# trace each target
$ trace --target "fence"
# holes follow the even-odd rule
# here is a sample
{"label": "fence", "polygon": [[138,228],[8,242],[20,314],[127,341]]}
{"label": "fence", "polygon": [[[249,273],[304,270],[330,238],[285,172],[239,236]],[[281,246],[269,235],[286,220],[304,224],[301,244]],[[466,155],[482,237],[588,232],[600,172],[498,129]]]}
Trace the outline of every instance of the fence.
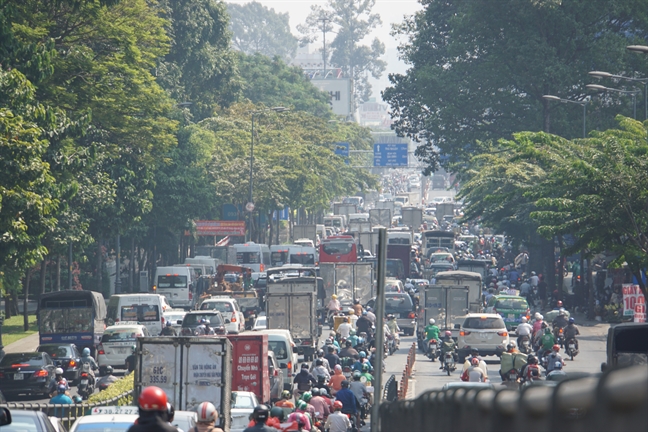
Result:
{"label": "fence", "polygon": [[416,344],[414,343],[408,352],[406,364],[401,379],[399,387],[398,395],[398,399],[405,399],[408,391],[409,379],[411,380],[416,357]]}
{"label": "fence", "polygon": [[398,396],[398,385],[395,378],[395,375],[391,375],[386,381],[384,386],[383,397],[383,401],[391,402],[397,400]]}
{"label": "fence", "polygon": [[612,370],[599,377],[591,377],[562,381],[551,387],[548,382],[525,387],[522,391],[506,389],[471,388],[458,388],[441,391],[428,391],[414,400],[402,400],[382,404],[380,408],[380,431],[404,430],[417,431],[456,431],[477,430],[485,432],[529,432],[555,430],[567,430],[571,432],[618,431],[648,431],[648,367],[642,365],[624,369]]}
{"label": "fence", "polygon": [[4,407],[10,410],[18,410],[41,411],[45,413],[49,416],[54,416],[60,418],[64,426],[69,429],[77,418],[90,414],[92,409],[96,407],[116,405],[119,400],[132,395],[132,389],[110,399],[99,402],[91,403],[73,404],[69,405],[63,404],[35,403],[8,402],[4,404],[0,404],[0,407]]}

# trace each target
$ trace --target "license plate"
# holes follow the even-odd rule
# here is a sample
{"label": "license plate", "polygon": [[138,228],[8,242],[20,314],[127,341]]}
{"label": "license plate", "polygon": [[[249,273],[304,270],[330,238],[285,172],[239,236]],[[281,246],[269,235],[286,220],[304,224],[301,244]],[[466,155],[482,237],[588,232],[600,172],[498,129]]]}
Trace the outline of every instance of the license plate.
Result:
{"label": "license plate", "polygon": [[485,340],[490,339],[490,337],[488,333],[479,333],[479,335],[480,339]]}
{"label": "license plate", "polygon": [[119,348],[115,350],[117,351],[116,352],[120,354],[123,354],[128,352],[128,348]]}
{"label": "license plate", "polygon": [[574,344],[570,344],[569,347],[571,349],[575,349],[575,345]]}
{"label": "license plate", "polygon": [[515,314],[508,314],[508,318],[511,319],[515,319]]}
{"label": "license plate", "polygon": [[81,380],[81,381],[80,383],[84,385],[87,385],[88,384],[88,380]]}
{"label": "license plate", "polygon": [[14,376],[14,380],[24,380],[24,375],[20,373],[15,373]]}

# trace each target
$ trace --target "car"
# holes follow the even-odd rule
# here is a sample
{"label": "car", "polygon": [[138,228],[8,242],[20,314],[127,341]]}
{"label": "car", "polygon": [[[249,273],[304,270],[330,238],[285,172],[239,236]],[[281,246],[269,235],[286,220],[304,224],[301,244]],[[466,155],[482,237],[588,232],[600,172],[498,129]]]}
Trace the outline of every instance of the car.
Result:
{"label": "car", "polygon": [[194,411],[175,411],[174,418],[172,425],[184,431],[189,432],[193,431],[196,426],[197,417],[197,413]]}
{"label": "car", "polygon": [[237,334],[240,332],[245,330],[245,318],[236,300],[228,296],[212,296],[212,297],[203,301],[200,306],[200,310],[218,310],[226,321],[226,326],[228,333]]}
{"label": "car", "polygon": [[283,390],[283,384],[284,380],[283,376],[283,372],[277,359],[276,358],[275,354],[272,350],[268,350],[268,363],[270,383],[270,398],[272,403],[281,398],[281,394]]}
{"label": "car", "polygon": [[292,391],[294,375],[298,372],[298,358],[296,345],[289,330],[283,329],[264,329],[259,331],[268,335],[268,349],[274,352],[276,358],[283,373],[283,377],[284,381],[283,390],[287,390]]}
{"label": "car", "polygon": [[67,428],[64,425],[61,418],[53,416],[49,416],[48,418],[53,427],[56,432],[67,432]]}
{"label": "car", "polygon": [[429,255],[429,260],[431,264],[434,263],[441,262],[454,263],[455,261],[453,254],[449,252],[437,252],[435,251]]}
{"label": "car", "polygon": [[510,341],[509,332],[504,321],[500,315],[491,313],[469,313],[465,318],[459,329],[459,335],[457,339],[458,356],[460,364],[464,363],[466,357],[469,355],[472,348],[478,348],[480,356],[490,356],[494,355],[500,357],[502,353],[506,350],[506,346]]}
{"label": "car", "polygon": [[44,352],[20,352],[16,353],[7,353],[0,362],[0,387],[5,396],[10,399],[19,394],[38,394],[49,399],[49,394],[50,386],[55,378],[55,372],[56,366],[50,356]]}
{"label": "car", "polygon": [[387,293],[394,292],[398,293],[402,293],[405,291],[403,283],[399,280],[394,278],[387,278],[385,281],[385,292]]}
{"label": "car", "polygon": [[214,330],[215,335],[227,335],[227,330],[225,326],[227,322],[219,311],[213,310],[209,310],[207,311],[195,311],[187,312],[182,322],[181,333],[182,336],[195,336],[196,328],[199,326],[202,319],[206,319]]}
{"label": "car", "polygon": [[261,316],[257,317],[253,326],[252,330],[256,331],[259,330],[267,329],[267,318],[264,314],[264,316]]}
{"label": "car", "polygon": [[231,394],[231,404],[230,402],[231,409],[230,413],[231,417],[231,423],[230,432],[241,432],[246,429],[249,423],[251,415],[255,407],[259,405],[256,395],[252,392],[240,391],[233,391]]}
{"label": "car", "polygon": [[133,322],[124,321],[108,327],[105,330],[97,350],[97,362],[100,368],[100,375],[105,375],[107,366],[111,366],[115,368],[126,369],[126,358],[132,354],[132,346],[136,344],[137,338],[150,336],[149,332],[146,326]]}
{"label": "car", "polygon": [[81,356],[78,349],[75,344],[43,344],[38,346],[37,352],[47,352],[56,366],[62,368],[64,372],[63,377],[70,382],[70,385],[75,385],[78,383],[80,371],[80,362]]}
{"label": "car", "polygon": [[438,261],[440,262],[435,262],[428,265],[426,269],[429,273],[431,277],[435,276],[437,273],[447,271],[452,271],[456,269],[453,263],[446,261]]}
{"label": "car", "polygon": [[80,417],[75,421],[70,430],[70,432],[100,432],[127,431],[135,422],[140,417],[136,414],[93,414]]}
{"label": "car", "polygon": [[29,410],[10,409],[11,419],[11,425],[0,427],[0,431],[17,431],[40,432],[59,432],[60,429],[56,429],[52,422],[45,412]]}
{"label": "car", "polygon": [[162,314],[166,322],[171,322],[172,327],[178,332],[180,332],[182,321],[187,312],[183,309],[168,309]]}
{"label": "car", "polygon": [[[399,327],[405,335],[415,335],[417,326],[416,321],[416,307],[409,294],[402,292],[386,292],[385,297],[385,314],[391,314],[395,316]],[[366,306],[371,307],[375,310],[375,297],[366,304]]]}
{"label": "car", "polygon": [[530,320],[530,309],[527,300],[523,297],[507,295],[495,295],[489,299],[484,312],[499,314],[503,319],[508,329],[513,331],[521,322],[521,318],[525,317]]}

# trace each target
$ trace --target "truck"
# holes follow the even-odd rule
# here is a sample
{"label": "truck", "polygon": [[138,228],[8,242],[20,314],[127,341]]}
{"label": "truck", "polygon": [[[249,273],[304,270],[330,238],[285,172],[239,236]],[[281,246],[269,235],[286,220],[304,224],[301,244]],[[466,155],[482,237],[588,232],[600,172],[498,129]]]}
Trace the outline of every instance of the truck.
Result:
{"label": "truck", "polygon": [[411,227],[414,232],[419,232],[421,226],[423,222],[423,209],[416,207],[402,207],[401,209],[402,221],[403,225]]}
{"label": "truck", "polygon": [[354,301],[357,300],[364,305],[372,298],[376,296],[376,292],[374,282],[375,279],[371,262],[343,263],[324,263],[320,262],[320,275],[323,281],[326,298],[330,298],[333,294],[337,295],[340,303],[343,308],[352,306]]}
{"label": "truck", "polygon": [[435,214],[440,224],[443,219],[443,217],[447,215],[449,216],[453,216],[454,214],[454,203],[450,202],[445,202],[443,203],[437,203],[436,206],[436,214]]}
{"label": "truck", "polygon": [[347,203],[340,203],[338,202],[333,204],[334,212],[332,212],[336,215],[343,215],[347,217],[347,222],[348,220],[348,216],[351,214],[359,213],[356,205],[355,204]]}
{"label": "truck", "polygon": [[321,328],[318,322],[317,308],[318,298],[318,287],[314,268],[311,276],[305,276],[306,267],[297,269],[299,273],[297,277],[288,276],[286,272],[297,270],[295,269],[269,269],[267,273],[266,304],[267,329],[285,329],[289,330],[296,344],[297,353],[304,356],[305,361],[310,361],[315,353],[318,339],[321,334]]}
{"label": "truck", "polygon": [[401,280],[403,280],[410,277],[410,269],[411,249],[411,245],[407,244],[387,244],[387,258],[392,259],[397,259],[402,262],[403,266],[404,273]]}
{"label": "truck", "polygon": [[313,224],[309,224],[307,225],[294,225],[292,233],[293,233],[292,240],[296,240],[306,238],[312,240],[314,245],[318,245],[317,236],[317,225]]}
{"label": "truck", "polygon": [[268,362],[268,335],[261,333],[245,333],[241,334],[230,334],[226,336],[232,345],[232,391],[247,391],[255,393],[259,402],[269,404],[271,400],[269,371]]}
{"label": "truck", "polygon": [[459,329],[465,315],[471,312],[479,312],[483,311],[482,294],[482,278],[480,273],[460,271],[448,271],[436,273],[436,284],[426,286],[420,296],[421,311],[418,316],[419,342],[424,343],[426,335],[420,331],[427,325],[430,318],[434,318],[441,331],[451,331],[455,339],[459,334]]}
{"label": "truck", "polygon": [[346,230],[347,222],[346,215],[328,215],[323,218],[324,226],[332,228],[338,232],[342,232]]}
{"label": "truck", "polygon": [[[370,209],[369,212],[370,217],[369,219],[372,226],[390,227],[392,222],[392,215],[393,209],[389,208],[376,208],[374,209]],[[393,208],[393,202],[390,202],[392,205]]]}
{"label": "truck", "polygon": [[373,231],[369,232],[360,232],[357,236],[359,244],[362,245],[364,250],[370,252],[374,257],[377,253],[378,241],[379,235],[378,231]]}
{"label": "truck", "polygon": [[232,343],[225,337],[139,337],[136,342],[134,381],[134,392],[133,399],[137,400],[139,394],[144,387],[152,385],[159,387],[166,393],[168,401],[178,410],[195,411],[200,403],[207,401],[213,403],[219,414],[216,425],[224,430],[229,430],[231,419],[230,410],[232,386]]}
{"label": "truck", "polygon": [[349,225],[348,232],[355,233],[370,233],[371,231],[371,223],[367,221],[365,222],[358,221],[354,221],[349,223]]}

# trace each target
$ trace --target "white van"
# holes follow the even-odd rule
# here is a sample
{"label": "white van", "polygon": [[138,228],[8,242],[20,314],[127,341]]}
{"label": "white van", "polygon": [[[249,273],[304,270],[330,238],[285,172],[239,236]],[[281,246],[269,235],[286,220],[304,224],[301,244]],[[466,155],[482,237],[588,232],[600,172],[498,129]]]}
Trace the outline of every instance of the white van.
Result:
{"label": "white van", "polygon": [[298,358],[296,350],[296,345],[291,335],[289,330],[281,329],[265,329],[253,333],[264,333],[268,335],[268,350],[273,351],[278,362],[284,373],[284,390],[292,391],[294,375],[298,372]]}
{"label": "white van", "polygon": [[127,321],[130,322],[138,322],[146,327],[150,335],[155,336],[160,334],[165,323],[165,319],[162,314],[168,306],[163,296],[156,294],[145,294],[116,294],[111,296],[108,302],[107,309],[107,322],[110,326],[116,323]]}
{"label": "white van", "polygon": [[231,252],[232,251],[234,260],[229,262],[233,262],[235,259],[236,264],[244,267],[251,268],[253,272],[263,272],[267,268],[271,266],[270,253],[270,248],[265,244],[258,244],[253,242],[249,242],[244,244],[236,244],[230,247]]}
{"label": "white van", "polygon": [[182,266],[156,267],[156,275],[154,281],[153,291],[157,294],[164,295],[173,308],[179,308],[192,309],[195,304],[194,288],[195,271],[190,265],[180,265]]}

